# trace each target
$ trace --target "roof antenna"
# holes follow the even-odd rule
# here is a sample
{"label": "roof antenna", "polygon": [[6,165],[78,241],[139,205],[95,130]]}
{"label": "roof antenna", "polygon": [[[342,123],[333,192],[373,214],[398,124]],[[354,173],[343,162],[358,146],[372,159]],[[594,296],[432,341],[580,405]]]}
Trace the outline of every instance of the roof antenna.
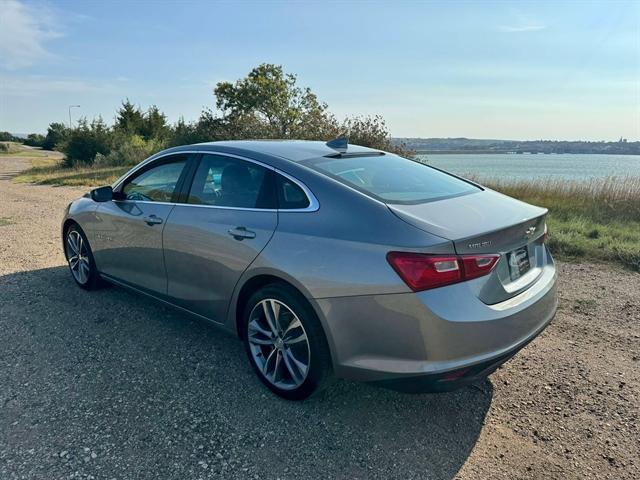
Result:
{"label": "roof antenna", "polygon": [[341,134],[336,138],[325,143],[328,147],[333,149],[340,153],[346,153],[348,146],[348,135],[346,132]]}

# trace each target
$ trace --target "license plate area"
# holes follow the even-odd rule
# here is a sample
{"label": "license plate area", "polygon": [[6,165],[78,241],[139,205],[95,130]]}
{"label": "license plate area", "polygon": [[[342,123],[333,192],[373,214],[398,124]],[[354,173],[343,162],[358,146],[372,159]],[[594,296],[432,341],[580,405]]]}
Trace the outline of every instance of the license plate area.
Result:
{"label": "license plate area", "polygon": [[511,280],[514,281],[518,279],[530,270],[530,263],[528,251],[527,247],[523,247],[508,253],[508,261]]}

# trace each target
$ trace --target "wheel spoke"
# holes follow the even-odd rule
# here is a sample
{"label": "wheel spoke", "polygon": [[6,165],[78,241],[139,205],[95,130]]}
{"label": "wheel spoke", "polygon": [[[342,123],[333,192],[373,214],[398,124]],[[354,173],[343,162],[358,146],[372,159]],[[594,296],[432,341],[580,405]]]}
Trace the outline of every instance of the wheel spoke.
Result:
{"label": "wheel spoke", "polygon": [[266,301],[262,301],[262,305],[266,320],[273,334],[277,336],[278,334],[278,330],[276,325],[274,316],[273,312],[271,308],[270,302]]}
{"label": "wheel spoke", "polygon": [[300,342],[307,341],[307,337],[306,332],[305,334],[304,331],[298,335],[290,335],[284,338],[283,337],[283,342],[288,345],[291,344],[299,343]]}
{"label": "wheel spoke", "polygon": [[273,300],[269,301],[273,315],[274,323],[277,332],[280,332],[281,328],[280,327],[279,319],[280,315],[280,305],[277,301]]}
{"label": "wheel spoke", "polygon": [[264,363],[262,369],[263,374],[268,378],[269,378],[269,364],[270,362],[277,353],[277,349],[275,348],[274,347],[266,358]]}
{"label": "wheel spoke", "polygon": [[299,371],[304,372],[308,367],[308,365],[302,362],[295,357],[291,349],[287,349],[288,354],[290,359],[294,362]]}
{"label": "wheel spoke", "polygon": [[298,318],[294,316],[294,318],[290,323],[285,330],[282,336],[286,336],[290,331],[294,329],[302,326],[302,325]]}
{"label": "wheel spoke", "polygon": [[72,252],[76,255],[80,253],[78,250],[77,243],[75,237],[74,232],[73,232],[68,235],[67,239],[67,243]]}
{"label": "wheel spoke", "polygon": [[259,324],[258,319],[255,319],[250,322],[249,327],[250,331],[252,330],[270,338],[272,337],[272,333],[270,329],[268,330],[263,327]]}
{"label": "wheel spoke", "polygon": [[297,384],[302,383],[303,378],[300,371],[292,358],[289,351],[285,349],[283,357],[285,365],[293,381]]}
{"label": "wheel spoke", "polygon": [[282,355],[281,351],[277,350],[276,349],[275,360],[275,364],[273,372],[272,381],[272,382],[276,383],[277,381],[278,370],[279,368]]}
{"label": "wheel spoke", "polygon": [[78,255],[74,255],[70,257],[68,261],[69,261],[70,267],[73,269],[77,268],[78,262],[79,262],[79,258]]}
{"label": "wheel spoke", "polygon": [[250,335],[249,338],[249,342],[253,344],[260,345],[274,345],[274,340],[271,338],[265,338],[267,339],[261,338],[257,338],[256,336]]}

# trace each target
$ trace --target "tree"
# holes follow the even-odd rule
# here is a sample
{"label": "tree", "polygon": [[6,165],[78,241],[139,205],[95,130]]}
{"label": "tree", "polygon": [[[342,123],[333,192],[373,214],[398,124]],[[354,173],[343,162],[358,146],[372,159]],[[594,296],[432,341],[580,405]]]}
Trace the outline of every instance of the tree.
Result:
{"label": "tree", "polygon": [[169,128],[166,122],[166,115],[162,112],[159,109],[156,105],[152,105],[143,116],[141,127],[141,131],[136,133],[140,134],[147,140],[153,139],[158,140],[163,140],[167,138],[169,134]]}
{"label": "tree", "polygon": [[54,122],[49,125],[42,147],[42,148],[46,150],[53,150],[57,147],[61,145],[66,138],[68,134],[68,128],[62,123]]}
{"label": "tree", "polygon": [[201,142],[198,136],[195,122],[185,122],[184,117],[180,117],[177,123],[170,130],[169,146],[176,146]]}
{"label": "tree", "polygon": [[145,121],[143,113],[139,107],[131,103],[128,98],[122,102],[122,106],[117,110],[114,128],[127,134],[132,134],[142,135]]}
{"label": "tree", "polygon": [[12,134],[9,132],[5,131],[1,131],[0,134],[0,141],[5,142],[16,142],[21,143],[25,140],[23,138],[17,137]]}
{"label": "tree", "polygon": [[103,121],[101,116],[89,123],[84,117],[78,123],[78,127],[71,131],[62,149],[65,154],[65,164],[68,166],[74,166],[78,164],[92,164],[97,154],[106,155],[111,151],[111,141],[113,134]]}
{"label": "tree", "polygon": [[45,139],[44,135],[32,133],[27,136],[23,143],[28,146],[37,147],[42,147]]}
{"label": "tree", "polygon": [[250,126],[263,136],[275,138],[317,138],[320,133],[335,131],[335,118],[327,112],[327,104],[319,102],[316,96],[310,89],[297,86],[297,77],[292,74],[284,73],[282,66],[270,64],[261,64],[250,72],[246,77],[235,82],[219,82],[214,91],[217,106],[223,113],[225,121],[228,125],[237,127]]}
{"label": "tree", "polygon": [[385,121],[381,115],[376,116],[356,117],[347,118],[343,123],[340,130],[348,133],[350,143],[366,146],[399,154],[405,156],[411,156],[413,153],[403,145],[398,145],[391,142],[391,138]]}

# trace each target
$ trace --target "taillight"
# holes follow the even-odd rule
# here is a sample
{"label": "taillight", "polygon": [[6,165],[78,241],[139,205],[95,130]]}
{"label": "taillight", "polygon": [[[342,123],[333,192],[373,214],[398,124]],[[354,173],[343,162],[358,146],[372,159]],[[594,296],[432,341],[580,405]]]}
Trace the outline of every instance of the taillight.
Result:
{"label": "taillight", "polygon": [[550,236],[547,225],[545,222],[544,228],[544,232],[542,238],[542,243],[546,244],[548,241],[550,237]]}
{"label": "taillight", "polygon": [[499,255],[434,255],[406,252],[389,252],[386,257],[389,263],[408,286],[415,291],[431,289],[476,278],[488,274],[494,268],[500,257]]}
{"label": "taillight", "polygon": [[464,280],[468,280],[486,275],[486,274],[490,273],[498,261],[500,257],[499,255],[465,255],[461,256],[464,272]]}

